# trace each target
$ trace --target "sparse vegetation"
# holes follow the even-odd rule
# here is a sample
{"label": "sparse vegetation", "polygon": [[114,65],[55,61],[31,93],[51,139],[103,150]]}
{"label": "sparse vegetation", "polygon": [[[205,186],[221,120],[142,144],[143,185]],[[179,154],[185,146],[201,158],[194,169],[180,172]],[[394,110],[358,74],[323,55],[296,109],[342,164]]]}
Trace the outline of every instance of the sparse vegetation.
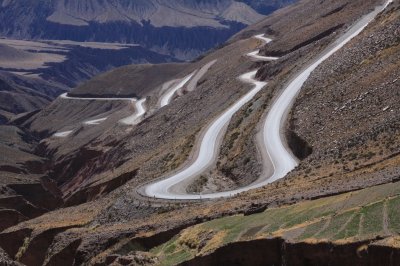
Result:
{"label": "sparse vegetation", "polygon": [[199,193],[203,190],[204,186],[208,183],[208,177],[204,175],[199,176],[201,177],[196,178],[194,182],[188,186],[187,191],[193,193]]}
{"label": "sparse vegetation", "polygon": [[400,197],[396,197],[391,199],[388,201],[388,208],[389,230],[398,234],[400,234]]}
{"label": "sparse vegetation", "polygon": [[25,237],[22,245],[19,249],[16,255],[15,256],[16,260],[20,260],[21,258],[24,254],[29,246],[30,242],[30,238],[29,237]]}
{"label": "sparse vegetation", "polygon": [[[283,235],[294,228],[304,228],[304,232],[297,237],[297,241],[308,239],[339,241],[353,238],[364,239],[371,239],[380,234],[383,227],[383,204],[386,197],[385,189],[392,184],[388,184],[377,188],[370,188],[359,192],[330,197],[297,204],[285,207],[269,209],[262,213],[248,216],[235,216],[218,219],[186,229],[181,235],[156,248],[153,253],[169,261],[181,262],[199,254],[200,242],[205,241],[202,245],[207,246],[211,238],[204,237],[210,231],[214,236],[223,231],[223,238],[217,247],[240,240],[242,234],[252,228],[260,228],[251,238]],[[397,228],[400,215],[398,209],[400,202],[397,196],[389,202],[390,223],[392,229]],[[395,195],[400,195],[400,184],[396,183],[391,193]],[[181,259],[175,260],[177,254],[186,254]],[[364,216],[362,225],[362,229],[359,228],[361,216]],[[374,198],[370,197],[371,193],[375,193]],[[380,199],[374,203],[370,201]],[[171,249],[174,252],[166,252]],[[341,208],[347,206],[345,210]]]}

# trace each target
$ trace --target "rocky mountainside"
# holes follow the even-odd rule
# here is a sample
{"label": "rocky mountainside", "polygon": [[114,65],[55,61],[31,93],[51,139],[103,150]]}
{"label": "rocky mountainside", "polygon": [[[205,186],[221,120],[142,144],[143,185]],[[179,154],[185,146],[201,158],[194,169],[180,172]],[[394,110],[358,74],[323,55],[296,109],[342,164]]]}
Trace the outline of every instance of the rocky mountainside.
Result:
{"label": "rocky mountainside", "polygon": [[53,100],[60,94],[66,91],[65,87],[47,82],[41,79],[30,77],[26,77],[2,71],[0,71],[0,124],[6,123],[15,115],[22,113],[35,111],[43,108]]}
{"label": "rocky mountainside", "polygon": [[[0,34],[7,37],[29,39],[47,39],[131,43],[138,44],[145,48],[184,60],[193,58],[223,42],[236,32],[246,26],[260,20],[262,16],[245,3],[233,0],[220,0],[216,1],[198,0],[174,1],[169,0],[161,1],[121,0],[115,1],[83,0],[64,1],[60,0],[42,1],[18,1],[0,0],[0,19],[5,22],[0,25]],[[280,2],[275,2],[270,5],[276,9],[287,3],[286,1]]]}
{"label": "rocky mountainside", "polygon": [[[3,84],[0,89],[2,117],[11,118],[12,115],[39,110],[46,106],[53,100],[62,93],[101,73],[123,65],[138,64],[154,64],[178,61],[175,58],[157,53],[135,45],[124,45],[105,43],[82,43],[70,41],[35,41],[0,39],[0,78]],[[5,123],[6,119],[1,119],[1,123]]]}
{"label": "rocky mountainside", "polygon": [[278,9],[283,7],[289,4],[295,3],[297,1],[295,0],[267,0],[269,1],[261,0],[240,0],[242,1],[239,1],[247,4],[257,11],[262,14],[267,15]]}
{"label": "rocky mountainside", "polygon": [[[104,97],[108,96],[119,97],[130,97],[143,98],[152,93],[152,89],[156,88],[163,84],[166,80],[171,79],[178,73],[182,72],[189,64],[181,63],[173,63],[171,64],[140,64],[121,67],[97,76],[79,86],[68,94],[72,96],[83,97]],[[152,78],[148,79],[150,75]]]}
{"label": "rocky mountainside", "polygon": [[[0,70],[22,75],[21,80],[27,76],[41,79],[53,86],[69,90],[96,75],[116,67],[132,64],[153,64],[191,60],[224,42],[235,33],[247,26],[263,18],[253,7],[268,13],[290,3],[290,1],[274,1],[269,3],[267,8],[256,1],[239,1],[229,0],[207,1],[202,0],[172,1],[132,1],[128,0],[110,1],[91,0],[79,1],[44,0],[36,1],[20,1],[0,0],[0,37]],[[23,95],[19,92],[18,97],[6,96],[12,102],[38,102],[34,104],[30,104],[32,108],[19,108],[17,103],[10,113],[14,113],[40,108],[45,105],[43,99],[32,99],[32,95]],[[46,95],[52,100],[56,95]]]}
{"label": "rocky mountainside", "polygon": [[[400,1],[391,2],[370,0],[340,0],[334,1],[302,0],[295,4],[282,9],[238,33],[223,46],[190,63],[177,63],[125,66],[98,76],[83,84],[39,111],[19,116],[0,128],[0,148],[8,156],[0,157],[0,262],[30,265],[342,265],[398,265],[400,261],[400,211],[400,136],[399,111]],[[282,126],[286,144],[297,158],[299,164],[283,178],[264,186],[231,197],[212,200],[165,200],[144,196],[141,187],[180,171],[196,158],[199,143],[209,125],[222,113],[248,93],[252,86],[239,79],[242,74],[257,69],[256,78],[267,83],[252,99],[235,113],[225,131],[214,163],[188,184],[195,193],[207,193],[238,188],[253,182],[265,170],[258,144],[259,133],[265,119],[279,96],[295,78],[334,46],[367,14],[385,2],[389,5],[352,39],[323,62],[307,77]],[[260,55],[278,57],[274,60],[256,61],[247,55],[258,48]],[[252,36],[264,33],[273,40],[268,45]],[[266,172],[274,170],[268,164]]]}

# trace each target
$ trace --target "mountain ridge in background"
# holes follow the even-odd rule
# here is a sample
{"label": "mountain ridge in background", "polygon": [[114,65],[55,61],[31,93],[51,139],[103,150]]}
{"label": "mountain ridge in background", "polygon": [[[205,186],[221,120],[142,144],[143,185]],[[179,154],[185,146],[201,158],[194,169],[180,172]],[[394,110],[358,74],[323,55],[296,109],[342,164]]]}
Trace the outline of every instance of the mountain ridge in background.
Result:
{"label": "mountain ridge in background", "polygon": [[80,1],[76,0],[66,1],[55,0],[49,1],[30,1],[26,2],[5,0],[0,2],[0,19],[5,22],[0,27],[0,34],[4,36],[22,39],[57,39],[62,40],[134,43],[157,52],[170,55],[182,60],[192,59],[218,44],[223,42],[233,34],[248,25],[260,20],[264,17],[245,3],[232,0],[209,1],[205,0],[190,0],[180,1],[174,0],[152,1],[138,1],[122,0],[114,1],[86,0]]}
{"label": "mountain ridge in background", "polygon": [[[0,59],[0,71],[10,72],[14,75],[20,75],[19,79],[31,80],[36,79],[40,82],[48,83],[63,90],[69,90],[96,75],[120,66],[132,64],[156,64],[191,60],[223,43],[234,34],[248,25],[260,20],[265,17],[256,11],[270,12],[292,2],[288,0],[268,1],[268,6],[264,1],[206,0],[149,0],[120,0],[116,1],[106,0],[72,0],[68,1],[56,0],[21,1],[15,0],[0,0]],[[4,111],[18,114],[22,111],[33,111],[45,106],[46,101],[25,96],[19,90],[18,99],[33,104],[24,104],[25,108],[0,108]],[[11,101],[19,101],[12,95],[9,88],[7,95]],[[49,94],[51,100],[59,94]]]}

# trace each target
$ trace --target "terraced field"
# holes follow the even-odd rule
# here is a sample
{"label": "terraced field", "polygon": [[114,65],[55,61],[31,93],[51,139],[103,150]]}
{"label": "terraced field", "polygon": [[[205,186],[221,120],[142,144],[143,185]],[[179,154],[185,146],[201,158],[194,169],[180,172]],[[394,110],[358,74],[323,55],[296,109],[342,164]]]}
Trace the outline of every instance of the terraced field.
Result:
{"label": "terraced field", "polygon": [[184,230],[178,235],[166,243],[152,249],[150,253],[158,258],[162,265],[174,265],[198,256],[208,254],[223,246],[233,242],[280,237],[286,240],[297,243],[302,242],[310,243],[329,242],[336,244],[342,244],[352,242],[359,242],[381,238],[392,235],[398,235],[400,231],[400,182],[397,182],[326,198],[309,201],[289,206],[269,209],[261,213],[245,216],[241,215],[222,218],[194,226]]}

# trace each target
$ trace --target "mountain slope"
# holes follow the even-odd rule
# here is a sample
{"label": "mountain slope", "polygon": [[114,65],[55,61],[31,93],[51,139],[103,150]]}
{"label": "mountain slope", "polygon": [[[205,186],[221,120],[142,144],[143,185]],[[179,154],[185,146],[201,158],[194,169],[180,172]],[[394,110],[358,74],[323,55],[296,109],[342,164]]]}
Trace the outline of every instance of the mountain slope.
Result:
{"label": "mountain slope", "polygon": [[[243,265],[283,264],[281,260],[302,264],[314,264],[373,265],[379,262],[396,265],[398,261],[399,181],[399,163],[398,94],[399,18],[400,2],[395,1],[355,38],[319,66],[307,79],[282,130],[286,133],[288,145],[299,158],[299,166],[284,178],[267,186],[226,199],[211,201],[162,201],[141,196],[137,191],[138,187],[167,176],[185,167],[195,156],[199,140],[210,123],[252,89],[237,78],[244,73],[260,68],[256,77],[269,84],[233,116],[225,135],[217,162],[199,178],[199,185],[209,182],[207,189],[216,190],[242,186],[261,171],[256,139],[261,124],[282,89],[343,35],[349,27],[383,1],[346,0],[334,1],[302,0],[298,4],[280,11],[240,33],[223,47],[208,54],[200,60],[175,69],[176,73],[160,76],[162,80],[152,83],[152,68],[144,68],[143,79],[125,79],[124,69],[105,74],[79,88],[79,95],[94,91],[98,80],[121,80],[125,95],[146,96],[146,114],[138,124],[125,125],[118,122],[135,111],[129,100],[59,98],[48,108],[17,124],[39,140],[30,151],[50,163],[40,174],[47,176],[58,184],[64,206],[41,216],[7,228],[0,233],[0,245],[9,257],[29,265],[54,265],[62,261],[67,265],[93,264],[98,265],[137,263],[149,265],[186,263],[190,265],[215,265],[234,262]],[[165,84],[189,80],[211,62],[215,62],[196,82],[192,90],[187,82],[177,90],[168,105],[160,107],[159,100],[170,87]],[[246,55],[258,48],[264,55],[279,54],[281,58],[272,62],[255,62]],[[129,84],[146,84],[146,79],[157,88],[148,88],[149,95],[141,94],[141,86],[129,88]],[[264,47],[253,35],[266,33],[274,40]],[[1,196],[8,199],[19,192],[4,184],[7,190]],[[73,131],[69,135],[57,137],[52,134],[59,131]],[[85,121],[106,118],[99,124],[86,125]]]}
{"label": "mountain slope", "polygon": [[5,21],[12,21],[12,23],[1,23],[0,28],[0,34],[7,37],[30,39],[51,39],[83,41],[115,42],[140,44],[142,47],[173,56],[179,59],[191,59],[223,42],[240,29],[261,19],[263,15],[259,14],[246,4],[232,0],[204,1],[189,0],[183,1],[171,0],[155,1],[130,1],[124,0],[112,1],[88,0],[80,1],[76,0],[70,1],[53,0],[49,1],[30,1],[26,2],[2,0],[0,4],[0,20]]}
{"label": "mountain slope", "polygon": [[132,65],[119,68],[113,70],[97,76],[74,89],[69,94],[70,96],[83,97],[104,97],[108,96],[119,97],[132,97],[141,98],[152,93],[151,89],[154,89],[162,85],[167,79],[171,79],[178,73],[184,70],[188,66],[182,62],[178,64],[162,64],[154,65],[150,64],[140,65]]}
{"label": "mountain slope", "polygon": [[177,61],[172,57],[154,52],[135,45],[124,45],[105,43],[83,43],[68,41],[28,41],[22,40],[0,39],[0,59],[0,77],[4,84],[0,90],[2,94],[2,110],[14,114],[41,109],[63,92],[72,88],[96,75],[122,65],[137,64],[153,64]]}
{"label": "mountain slope", "polygon": [[291,4],[297,2],[296,0],[271,0],[267,1],[261,0],[241,0],[241,2],[243,2],[247,4],[257,11],[262,14],[267,15],[289,4]]}
{"label": "mountain slope", "polygon": [[51,15],[46,18],[50,22],[67,25],[86,26],[91,22],[103,23],[120,21],[141,24],[145,21],[156,27],[188,27],[188,28],[201,26],[218,27],[224,27],[219,21],[234,21],[247,24],[251,24],[262,18],[262,17],[245,5],[229,0],[205,1],[156,1],[152,0],[148,1],[119,1],[115,2],[109,1],[70,1],[66,2],[58,1],[53,3],[55,7]]}
{"label": "mountain slope", "polygon": [[[263,18],[259,13],[250,7],[248,3],[231,0],[205,1],[190,0],[182,1],[129,1],[125,0],[111,1],[90,0],[78,1],[44,0],[32,1],[0,0],[0,35],[9,39],[0,39],[0,70],[24,76],[37,76],[57,87],[72,88],[96,75],[122,65],[151,63],[152,64],[190,60],[222,43],[242,28]],[[38,109],[46,103],[41,99],[33,99],[32,95],[10,94],[4,95],[16,108],[6,108],[13,113],[25,111],[18,107],[18,102],[35,106],[29,109]],[[270,5],[278,8],[290,2],[284,1],[276,1]],[[2,117],[10,115],[2,112]],[[129,43],[125,46],[116,43]],[[41,104],[32,104],[36,101]]]}
{"label": "mountain slope", "polygon": [[63,87],[58,85],[54,85],[41,79],[32,77],[25,77],[0,71],[0,111],[1,123],[4,123],[13,117],[11,116],[21,113],[30,112],[41,109],[48,104],[61,93],[65,91]]}

